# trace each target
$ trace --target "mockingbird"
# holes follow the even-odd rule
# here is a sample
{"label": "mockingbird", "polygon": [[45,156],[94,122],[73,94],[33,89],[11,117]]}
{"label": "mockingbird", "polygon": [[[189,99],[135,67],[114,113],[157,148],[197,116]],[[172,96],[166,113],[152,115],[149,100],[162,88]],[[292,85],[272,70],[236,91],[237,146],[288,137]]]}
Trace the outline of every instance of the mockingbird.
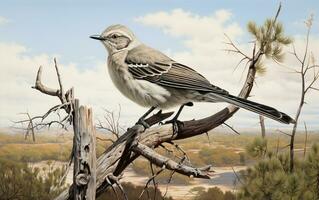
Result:
{"label": "mockingbird", "polygon": [[144,120],[145,117],[152,112],[155,108],[164,109],[179,105],[181,106],[177,114],[172,120],[176,120],[184,105],[192,106],[192,102],[226,102],[245,109],[259,114],[285,124],[294,123],[294,120],[286,114],[279,111],[271,107],[231,95],[225,90],[212,84],[203,76],[191,68],[173,60],[161,52],[147,46],[138,40],[136,36],[126,27],[122,25],[111,25],[100,35],[95,35],[89,36],[93,39],[100,40],[107,50],[109,55],[107,60],[110,77],[117,88],[121,93],[139,105],[151,108],[140,118],[139,122],[147,126]]}

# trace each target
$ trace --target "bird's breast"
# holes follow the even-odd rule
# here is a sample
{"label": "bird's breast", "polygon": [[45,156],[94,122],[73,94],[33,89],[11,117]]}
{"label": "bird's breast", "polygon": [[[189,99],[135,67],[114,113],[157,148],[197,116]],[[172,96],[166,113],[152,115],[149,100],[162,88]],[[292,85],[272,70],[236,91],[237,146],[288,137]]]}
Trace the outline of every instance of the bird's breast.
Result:
{"label": "bird's breast", "polygon": [[160,86],[145,80],[138,80],[133,78],[125,66],[126,65],[120,65],[113,62],[108,62],[108,69],[111,79],[118,90],[125,96],[136,103],[144,107],[159,106],[166,103],[171,94],[168,90]]}

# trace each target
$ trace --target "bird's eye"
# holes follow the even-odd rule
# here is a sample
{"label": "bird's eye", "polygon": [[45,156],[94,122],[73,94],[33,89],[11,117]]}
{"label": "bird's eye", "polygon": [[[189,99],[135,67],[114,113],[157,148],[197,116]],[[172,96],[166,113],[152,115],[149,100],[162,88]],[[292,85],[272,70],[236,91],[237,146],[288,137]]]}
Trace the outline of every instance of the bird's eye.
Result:
{"label": "bird's eye", "polygon": [[117,37],[116,33],[115,35],[114,33],[111,37],[114,39],[118,38]]}

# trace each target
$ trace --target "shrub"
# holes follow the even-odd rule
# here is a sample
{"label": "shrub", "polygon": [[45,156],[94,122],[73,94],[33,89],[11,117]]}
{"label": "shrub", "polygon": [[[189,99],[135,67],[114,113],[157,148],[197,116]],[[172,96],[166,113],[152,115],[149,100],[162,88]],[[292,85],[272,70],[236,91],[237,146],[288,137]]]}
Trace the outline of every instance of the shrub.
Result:
{"label": "shrub", "polygon": [[225,193],[218,188],[219,187],[215,187],[209,188],[206,192],[203,188],[199,187],[196,187],[191,190],[193,192],[197,192],[197,194],[194,198],[194,200],[235,200],[236,198],[236,197],[233,193],[229,191],[225,192]]}
{"label": "shrub", "polygon": [[[65,186],[60,186],[60,180],[64,173],[66,169],[61,169],[49,170],[49,172],[45,174],[45,176],[39,174],[42,172],[41,169],[28,167],[27,164],[3,159],[0,159],[0,175],[1,179],[0,190],[0,195],[1,199],[6,199],[23,200],[30,199],[35,200],[52,199],[65,189]],[[49,169],[52,166],[48,165]],[[64,184],[62,181],[62,185]]]}
{"label": "shrub", "polygon": [[[124,190],[127,195],[128,199],[133,200],[138,199],[140,195],[143,190],[144,186],[136,186],[131,183],[122,183]],[[115,191],[115,192],[110,188],[105,192],[98,197],[97,200],[110,200],[121,199],[125,199],[123,194],[116,186]],[[155,199],[152,197],[154,197],[155,191],[153,187],[149,187],[148,192],[146,190],[143,194],[140,199],[141,200]],[[156,189],[156,196],[155,200],[173,200],[173,198],[169,197],[164,197],[158,189]],[[117,197],[118,195],[118,199]]]}
{"label": "shrub", "polygon": [[287,199],[301,199],[306,200],[315,199],[319,199],[319,183],[318,179],[319,175],[319,146],[315,144],[305,159],[296,158],[294,171],[290,174],[288,165],[289,157],[287,154],[281,154],[277,156],[271,153],[266,157],[257,162],[256,165],[242,172],[241,177],[243,184],[238,193],[238,198],[243,200],[264,199],[272,199],[276,200]]}
{"label": "shrub", "polygon": [[240,165],[240,156],[234,150],[230,149],[222,148],[221,147],[217,148],[205,147],[199,151],[199,155],[198,156],[203,160],[205,164],[212,164],[215,166],[221,166]]}

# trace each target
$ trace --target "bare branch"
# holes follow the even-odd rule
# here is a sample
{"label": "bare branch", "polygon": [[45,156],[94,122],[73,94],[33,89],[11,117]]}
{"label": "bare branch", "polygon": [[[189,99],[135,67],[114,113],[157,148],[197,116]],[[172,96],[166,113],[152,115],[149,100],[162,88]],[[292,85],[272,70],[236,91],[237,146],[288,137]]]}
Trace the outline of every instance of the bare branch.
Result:
{"label": "bare branch", "polygon": [[[128,197],[125,191],[124,190],[123,186],[121,185],[119,181],[121,178],[121,176],[117,177],[111,174],[109,176],[108,174],[108,179],[112,181],[111,182],[115,183],[118,187],[122,193],[124,197],[125,200],[128,200]],[[117,193],[115,191],[115,193],[117,197]]]}
{"label": "bare branch", "polygon": [[32,86],[32,88],[38,90],[43,93],[51,96],[57,96],[58,98],[59,94],[59,90],[57,89],[53,89],[46,86],[42,84],[41,77],[42,79],[42,66],[40,66],[38,70],[36,79],[35,86]]}
{"label": "bare branch", "polygon": [[34,127],[32,118],[31,118],[29,113],[28,112],[26,113],[20,113],[23,114],[27,115],[29,122],[26,134],[25,135],[25,139],[27,139],[27,135],[28,137],[30,130],[32,134],[33,143],[34,141],[35,143],[35,133],[34,128],[36,127]]}
{"label": "bare branch", "polygon": [[243,185],[243,183],[240,177],[240,175],[239,177],[237,173],[234,169],[232,165],[232,168],[231,166],[232,170],[236,177],[239,182]]}
{"label": "bare branch", "polygon": [[163,198],[165,198],[167,194],[169,185],[170,184],[174,174],[175,174],[175,171],[172,171],[170,175],[166,185],[165,192],[163,195]]}
{"label": "bare branch", "polygon": [[243,56],[245,58],[243,59],[251,60],[251,58],[241,51],[233,42],[227,34],[224,34],[224,35],[228,41],[229,42],[224,43],[228,45],[229,45],[233,48],[235,49],[225,49],[225,51],[230,52],[237,53]]}
{"label": "bare branch", "polygon": [[293,50],[294,51],[290,53],[295,56],[295,57],[300,63],[301,65],[302,63],[302,61],[296,52],[296,50],[294,44],[292,44]]}
{"label": "bare branch", "polygon": [[[161,168],[159,171],[158,170],[155,174],[154,171],[152,171],[152,175],[148,180],[145,185],[138,199],[138,200],[141,199],[141,198],[145,191],[149,192],[147,190],[147,189],[150,182],[152,181],[156,182],[155,181],[154,179],[161,173],[165,170],[165,167]],[[155,190],[156,190],[155,186],[154,189]],[[149,194],[147,195],[149,196]],[[151,198],[147,198],[149,199]]]}
{"label": "bare branch", "polygon": [[[23,123],[28,122],[27,135],[30,130],[34,138],[34,129],[40,129],[44,127],[49,127],[54,124],[60,125],[63,129],[67,129],[66,124],[72,122],[73,100],[73,88],[69,89],[65,94],[64,92],[61,77],[57,63],[56,58],[54,58],[54,64],[57,77],[59,85],[59,89],[55,89],[45,86],[42,82],[42,66],[39,67],[36,78],[35,85],[31,87],[37,90],[44,94],[58,97],[61,103],[50,108],[44,115],[32,117],[28,114],[28,119],[15,122],[16,123]],[[54,120],[47,122],[43,121],[52,113],[56,113],[59,118],[58,120]],[[59,112],[62,108],[66,112],[66,116],[61,119]]]}
{"label": "bare branch", "polygon": [[319,88],[312,87],[308,88],[314,90],[319,91]]}
{"label": "bare branch", "polygon": [[230,129],[235,133],[238,135],[240,135],[240,133],[231,126],[224,122],[223,124]]}
{"label": "bare branch", "polygon": [[279,132],[280,133],[288,136],[291,137],[292,135],[278,129],[277,128],[277,132]]}
{"label": "bare branch", "polygon": [[61,100],[62,105],[63,104],[67,102],[66,101],[64,94],[63,86],[62,82],[61,77],[57,63],[56,58],[54,58],[54,64],[58,80],[60,90],[58,90],[59,92],[59,96]]}
{"label": "bare branch", "polygon": [[210,179],[212,176],[214,171],[212,170],[210,165],[206,167],[202,168],[195,168],[181,164],[177,163],[174,161],[157,153],[150,148],[145,145],[138,143],[134,148],[133,146],[133,151],[137,152],[138,153],[147,159],[152,163],[160,167],[170,169],[168,170],[173,170],[181,174],[191,177],[201,178]]}
{"label": "bare branch", "polygon": [[[157,184],[155,178],[155,176],[152,180],[154,188],[154,198],[153,196],[154,200],[156,199],[157,189]],[[154,174],[153,164],[151,163],[149,163],[150,165],[152,176],[154,176],[155,172]]]}
{"label": "bare branch", "polygon": [[181,161],[181,163],[183,163],[185,159],[189,164],[191,163],[190,159],[185,150],[182,149],[184,148],[180,147],[181,146],[177,144],[172,141],[169,141],[168,143],[174,146],[177,150],[178,151],[182,153],[183,155],[183,157],[178,159],[182,160]]}

